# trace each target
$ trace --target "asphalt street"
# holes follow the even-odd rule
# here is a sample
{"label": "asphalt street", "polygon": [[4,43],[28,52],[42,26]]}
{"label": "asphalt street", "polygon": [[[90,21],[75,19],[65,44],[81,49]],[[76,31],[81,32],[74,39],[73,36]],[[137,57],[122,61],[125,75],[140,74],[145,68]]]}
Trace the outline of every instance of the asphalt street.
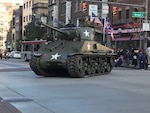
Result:
{"label": "asphalt street", "polygon": [[[150,89],[149,91],[150,83],[150,70],[141,70],[129,68],[119,67],[113,69],[111,73],[107,75],[97,76],[86,78],[76,79],[78,78],[56,77],[40,77],[34,74],[29,68],[28,62],[21,62],[21,60],[15,59],[10,59],[9,62],[5,60],[0,61],[0,70],[6,70],[0,73],[0,96],[3,102],[8,102],[16,108],[23,113],[150,113],[149,104],[150,106]],[[11,71],[6,71],[7,69]]]}

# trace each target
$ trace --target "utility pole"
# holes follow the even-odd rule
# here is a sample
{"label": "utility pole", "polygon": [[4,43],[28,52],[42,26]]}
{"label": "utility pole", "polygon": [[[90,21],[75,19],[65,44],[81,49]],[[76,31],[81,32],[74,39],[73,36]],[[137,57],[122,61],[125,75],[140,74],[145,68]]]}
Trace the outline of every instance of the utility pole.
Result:
{"label": "utility pole", "polygon": [[[145,5],[144,3],[145,8],[144,6],[145,10],[145,21],[144,19],[145,23],[148,23],[148,0],[145,0]],[[145,51],[147,47],[147,31],[144,31],[144,38],[143,36],[144,43],[144,47],[143,45],[144,51]]]}

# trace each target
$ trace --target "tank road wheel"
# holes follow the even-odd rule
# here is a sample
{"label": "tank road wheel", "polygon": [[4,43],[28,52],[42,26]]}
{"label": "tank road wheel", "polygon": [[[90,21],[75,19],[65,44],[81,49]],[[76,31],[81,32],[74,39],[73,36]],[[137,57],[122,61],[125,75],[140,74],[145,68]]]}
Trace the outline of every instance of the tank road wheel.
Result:
{"label": "tank road wheel", "polygon": [[101,64],[99,64],[97,70],[98,74],[101,74]]}
{"label": "tank road wheel", "polygon": [[101,74],[101,65],[100,63],[97,67],[97,73],[100,74]]}
{"label": "tank road wheel", "polygon": [[98,66],[97,70],[98,74],[102,74],[105,73],[105,66],[104,62],[101,62]]}
{"label": "tank road wheel", "polygon": [[105,62],[102,62],[101,67],[101,73],[104,74],[105,72]]}
{"label": "tank road wheel", "polygon": [[92,72],[91,67],[91,65],[88,65],[87,68],[87,75],[90,76],[91,76]]}
{"label": "tank road wheel", "polygon": [[74,56],[69,58],[68,58],[67,62],[68,72],[71,78],[72,77],[78,77],[82,78],[85,77],[85,68],[83,64],[84,64],[82,60],[82,57],[80,56]]}
{"label": "tank road wheel", "polygon": [[106,72],[110,72],[112,68],[111,69],[111,64],[107,63],[106,66],[106,70],[105,68]]}
{"label": "tank road wheel", "polygon": [[94,64],[92,64],[91,69],[91,76],[94,76],[96,72],[96,65]]}
{"label": "tank road wheel", "polygon": [[44,76],[47,77],[51,75],[47,72],[47,71],[42,69],[40,66],[39,61],[40,63],[40,59],[41,58],[37,57],[32,56],[32,57],[29,64],[30,64],[30,68],[34,71],[34,73],[40,76]]}
{"label": "tank road wheel", "polygon": [[105,64],[102,64],[101,67],[101,72],[102,74],[105,73]]}

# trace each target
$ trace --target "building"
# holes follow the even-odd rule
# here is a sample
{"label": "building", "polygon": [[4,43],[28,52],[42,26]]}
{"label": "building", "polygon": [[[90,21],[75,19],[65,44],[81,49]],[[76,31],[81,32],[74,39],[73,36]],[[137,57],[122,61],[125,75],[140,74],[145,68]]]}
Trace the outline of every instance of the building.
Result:
{"label": "building", "polygon": [[33,0],[23,0],[23,12],[22,21],[23,19],[22,28],[22,36],[23,34],[22,38],[24,41],[25,37],[25,31],[24,27],[30,22],[32,21],[32,14],[33,16],[32,12],[32,8]]}
{"label": "building", "polygon": [[[47,6],[48,0],[23,0],[23,18],[22,16],[23,20],[23,26],[22,31],[23,37],[22,35],[24,41],[26,39],[26,35],[24,27],[29,23],[33,21],[35,21],[35,19],[40,17],[40,15],[44,15],[44,17],[47,15],[47,8],[45,13],[45,9]],[[42,18],[43,19],[45,20],[45,18]]]}
{"label": "building", "polygon": [[[109,9],[109,14],[105,17],[108,17],[109,18],[113,28],[114,28],[114,34],[115,40],[111,42],[115,48],[125,48],[127,49],[132,48],[136,48],[136,49],[140,48],[144,48],[145,42],[145,38],[142,29],[142,25],[144,18],[138,18],[132,17],[132,12],[145,12],[145,6],[142,4],[145,4],[146,0],[136,0],[137,1],[129,0],[92,0],[85,3],[87,3],[87,7],[85,11],[83,11],[82,6],[82,4],[84,0],[58,0],[49,0],[48,11],[49,11],[48,16],[48,18],[49,24],[55,26],[55,22],[58,22],[58,27],[63,26],[67,23],[69,19],[76,25],[78,25],[78,19],[79,21],[82,19],[86,16],[88,16],[90,11],[90,5],[96,5],[98,6],[97,15],[102,22],[103,22],[104,18],[102,13],[103,9],[102,8],[104,4],[101,2],[108,2]],[[150,46],[149,43],[149,31],[146,38],[147,42],[147,45]],[[148,7],[148,20],[150,16],[149,8],[150,10],[150,7]],[[58,12],[57,10],[54,10],[57,5],[58,8]],[[116,7],[116,11],[115,13],[113,9],[115,7]],[[147,1],[149,2],[146,4],[150,4],[150,1],[148,0]],[[55,15],[57,11],[58,15],[59,16]],[[111,5],[109,2],[112,2]],[[141,6],[143,7],[138,7]],[[59,21],[54,21],[57,20]]]}
{"label": "building", "polygon": [[3,53],[4,52],[10,49],[11,49],[11,42],[7,41],[9,40],[12,38],[12,34],[11,36],[12,32],[11,27],[13,14],[13,10],[20,6],[21,4],[21,2],[17,3],[10,1],[11,2],[4,1],[2,2],[0,2],[0,49]]}
{"label": "building", "polygon": [[33,4],[32,9],[32,10],[33,15],[34,13],[33,20],[35,24],[37,19],[38,22],[38,20],[42,21],[42,22],[47,24],[48,10],[48,3],[42,3],[36,2],[38,3]]}
{"label": "building", "polygon": [[12,27],[12,36],[11,40],[8,41],[11,42],[13,46],[12,45],[12,50],[15,50],[13,49],[17,50],[21,50],[21,46],[22,34],[22,12],[23,14],[22,10],[22,6],[19,7],[19,8],[13,11]]}
{"label": "building", "polygon": [[[111,21],[112,25],[114,29],[114,31],[115,39],[113,43],[116,49],[118,48],[122,48],[129,49],[133,48],[137,49],[140,48],[144,49],[145,47],[143,46],[150,46],[149,39],[150,35],[148,31],[146,38],[142,29],[142,25],[145,19],[145,13],[146,5],[143,4],[145,4],[150,5],[150,1],[148,0],[135,0],[137,1],[129,0],[109,0],[109,2],[114,2],[119,4],[112,4],[108,6],[110,6],[110,10],[109,17]],[[142,17],[134,17],[135,15],[135,13],[133,14],[132,12],[139,12],[143,13],[143,17],[141,14]],[[149,20],[150,16],[150,11],[149,13],[150,7],[147,7],[147,17]],[[144,7],[139,7],[139,6],[143,6]],[[145,2],[147,1],[148,3]],[[125,5],[128,4],[130,5]],[[146,39],[146,43],[145,41]]]}

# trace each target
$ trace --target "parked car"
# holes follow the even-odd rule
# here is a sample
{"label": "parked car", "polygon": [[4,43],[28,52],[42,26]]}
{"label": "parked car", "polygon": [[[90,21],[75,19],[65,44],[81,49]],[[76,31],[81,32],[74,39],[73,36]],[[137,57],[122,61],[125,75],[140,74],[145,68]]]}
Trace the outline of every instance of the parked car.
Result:
{"label": "parked car", "polygon": [[3,58],[8,59],[9,58],[7,52],[2,52],[1,55],[2,55],[1,60]]}
{"label": "parked car", "polygon": [[21,52],[19,51],[12,51],[10,54],[11,59],[12,58],[15,58],[20,59],[21,57]]}

